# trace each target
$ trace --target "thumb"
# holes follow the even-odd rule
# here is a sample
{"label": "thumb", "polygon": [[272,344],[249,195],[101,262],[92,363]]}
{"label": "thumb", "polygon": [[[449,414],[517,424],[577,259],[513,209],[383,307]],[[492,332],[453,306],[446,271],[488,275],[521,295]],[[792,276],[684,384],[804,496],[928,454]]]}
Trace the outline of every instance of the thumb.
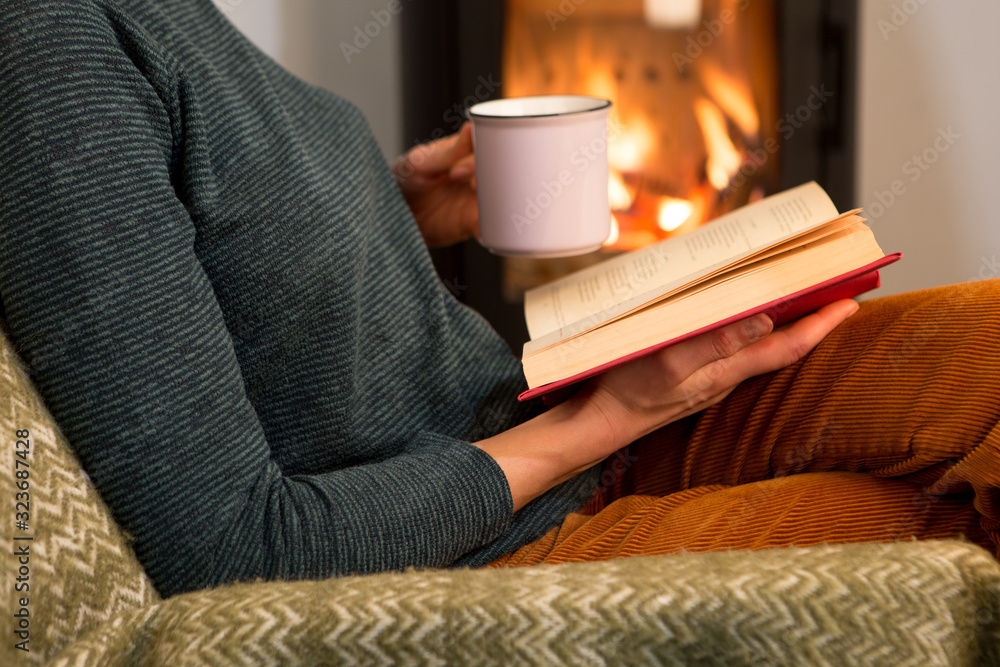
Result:
{"label": "thumb", "polygon": [[406,158],[417,171],[426,174],[433,174],[449,171],[462,158],[472,153],[471,127],[467,121],[457,133],[413,148],[407,153]]}
{"label": "thumb", "polygon": [[472,126],[469,121],[465,121],[459,130],[456,134],[457,140],[451,148],[454,160],[459,160],[473,153]]}

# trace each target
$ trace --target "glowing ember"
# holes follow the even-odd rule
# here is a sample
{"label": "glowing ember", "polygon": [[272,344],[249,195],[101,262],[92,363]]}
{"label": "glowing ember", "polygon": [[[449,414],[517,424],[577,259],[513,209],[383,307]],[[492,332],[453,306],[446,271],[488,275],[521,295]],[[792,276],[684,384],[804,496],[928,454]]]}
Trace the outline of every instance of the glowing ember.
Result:
{"label": "glowing ember", "polygon": [[609,203],[612,210],[624,211],[630,208],[632,204],[632,199],[624,183],[619,175],[612,171],[609,175]]}
{"label": "glowing ember", "polygon": [[660,202],[657,220],[659,227],[665,231],[670,232],[676,230],[688,220],[694,211],[694,207],[692,203],[686,200],[669,197],[663,197]]}
{"label": "glowing ember", "polygon": [[725,117],[718,107],[710,101],[704,98],[698,98],[695,103],[695,113],[705,138],[705,143],[707,152],[706,171],[710,183],[718,190],[724,190],[729,184],[731,178],[741,166],[741,154],[732,143],[727,130]]}

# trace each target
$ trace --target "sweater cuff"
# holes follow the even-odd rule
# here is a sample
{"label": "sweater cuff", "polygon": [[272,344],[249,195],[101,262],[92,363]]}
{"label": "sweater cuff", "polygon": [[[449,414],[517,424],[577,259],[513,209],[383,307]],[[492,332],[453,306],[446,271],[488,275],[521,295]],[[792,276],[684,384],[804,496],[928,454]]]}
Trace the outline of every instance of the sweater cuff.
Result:
{"label": "sweater cuff", "polygon": [[[331,570],[341,573],[363,573],[414,566],[441,567],[451,564],[461,556],[499,538],[510,526],[513,515],[513,501],[506,477],[499,465],[488,453],[467,442],[434,433],[422,433],[412,442],[408,452],[380,462],[330,473],[337,478],[337,485],[324,484],[321,476],[296,478],[323,496],[326,502],[342,509],[332,529],[334,534],[314,535],[314,539],[334,540],[334,544],[353,545],[351,550],[334,549],[336,562],[327,564]],[[316,517],[305,525],[322,525],[322,517]],[[313,553],[330,553],[329,544],[324,548],[316,548]],[[312,503],[302,503],[300,507],[317,507]]]}

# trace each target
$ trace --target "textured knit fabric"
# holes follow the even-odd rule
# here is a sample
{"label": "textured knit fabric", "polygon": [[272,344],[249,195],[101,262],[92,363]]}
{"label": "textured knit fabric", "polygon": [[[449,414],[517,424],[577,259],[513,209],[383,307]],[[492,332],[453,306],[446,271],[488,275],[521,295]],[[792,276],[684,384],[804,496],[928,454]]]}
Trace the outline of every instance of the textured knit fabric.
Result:
{"label": "textured knit fabric", "polygon": [[1000,556],[1000,279],[931,289],[868,301],[803,360],[779,372],[746,381],[717,406],[655,432],[608,460],[594,501],[544,537],[495,563],[509,566],[605,559],[635,555],[843,543],[965,537]]}
{"label": "textured knit fabric", "polygon": [[[0,522],[0,588],[0,665],[38,664],[107,667],[114,665],[353,664],[497,665],[524,664],[814,665],[996,665],[1000,659],[1000,566],[990,554],[966,542],[927,541],[644,557],[533,568],[424,570],[309,581],[239,584],[160,599],[42,400],[5,335],[0,337],[0,433],[28,432],[25,446],[0,448],[0,497],[13,499],[27,469],[31,506],[27,531],[8,520]],[[30,591],[13,593],[21,565],[11,553],[29,544]],[[30,629],[26,652],[17,648],[20,600],[29,595]],[[14,450],[27,451],[26,462]]]}
{"label": "textured knit fabric", "polygon": [[541,534],[587,500],[597,475],[583,474],[514,515],[505,476],[492,458],[469,443],[528,418],[536,407],[515,404],[521,378],[517,361],[482,319],[456,302],[438,280],[412,218],[360,113],[347,102],[293,78],[249,44],[208,0],[23,0],[0,3],[0,295],[12,336],[50,408],[160,591],[166,595],[234,580],[314,577],[463,562],[484,563]]}
{"label": "textured knit fabric", "polygon": [[279,664],[284,665],[601,665],[631,667],[638,665],[738,667],[836,665],[883,667],[978,667],[998,664],[1000,657],[1000,566],[989,554],[972,545],[952,540],[882,545],[829,545],[810,548],[682,555],[526,568],[408,572],[310,582],[243,584],[176,597],[127,614],[81,638],[48,664],[54,667],[158,665],[182,666]]}
{"label": "textured knit fabric", "polygon": [[[10,434],[10,446],[0,448],[0,498],[8,498],[12,511],[15,500],[27,502],[21,527],[10,521],[0,521],[0,577],[11,583],[0,595],[0,635],[11,640],[0,643],[0,665],[41,664],[86,633],[124,613],[160,602],[160,597],[135,555],[127,538],[112,517],[90,480],[85,477],[78,459],[46,407],[7,335],[0,334],[0,433]],[[15,636],[20,620],[12,615],[21,609],[21,598],[28,600],[28,636]],[[13,554],[27,550],[26,564]],[[28,639],[27,653],[14,645]],[[17,573],[22,564],[28,568],[26,573]],[[0,319],[0,330],[5,330],[5,323]]]}

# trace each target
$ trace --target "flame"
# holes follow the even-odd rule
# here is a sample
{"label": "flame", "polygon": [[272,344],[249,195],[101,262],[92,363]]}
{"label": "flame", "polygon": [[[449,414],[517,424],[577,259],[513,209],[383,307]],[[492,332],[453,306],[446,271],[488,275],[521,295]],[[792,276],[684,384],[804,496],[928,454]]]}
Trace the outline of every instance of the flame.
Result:
{"label": "flame", "polygon": [[586,94],[611,100],[613,103],[617,104],[618,92],[618,85],[610,71],[604,68],[600,68],[595,65],[591,65],[589,69],[584,87]]}
{"label": "flame", "polygon": [[747,82],[737,80],[714,64],[706,61],[698,70],[700,81],[714,101],[739,128],[746,139],[757,137],[760,127],[760,120],[750,91]]}
{"label": "flame", "polygon": [[662,197],[659,206],[657,220],[659,227],[665,231],[671,232],[677,229],[682,225],[690,218],[694,211],[694,205],[687,200],[670,197]]}
{"label": "flame", "polygon": [[704,98],[698,98],[695,103],[695,113],[705,138],[707,154],[706,172],[709,180],[716,189],[721,191],[727,187],[732,177],[741,166],[741,154],[734,146],[729,136],[724,115],[715,104]]}
{"label": "flame", "polygon": [[644,118],[640,117],[631,120],[627,125],[621,124],[617,126],[623,128],[616,133],[609,133],[608,152],[608,159],[611,167],[622,172],[634,172],[640,170],[647,155],[653,147],[655,134],[650,125]]}
{"label": "flame", "polygon": [[609,201],[611,210],[626,210],[630,208],[632,204],[632,199],[620,175],[614,171],[609,172]]}
{"label": "flame", "polygon": [[617,219],[612,213],[610,223],[610,232],[608,237],[604,242],[603,246],[612,246],[618,242],[620,234],[620,227]]}

